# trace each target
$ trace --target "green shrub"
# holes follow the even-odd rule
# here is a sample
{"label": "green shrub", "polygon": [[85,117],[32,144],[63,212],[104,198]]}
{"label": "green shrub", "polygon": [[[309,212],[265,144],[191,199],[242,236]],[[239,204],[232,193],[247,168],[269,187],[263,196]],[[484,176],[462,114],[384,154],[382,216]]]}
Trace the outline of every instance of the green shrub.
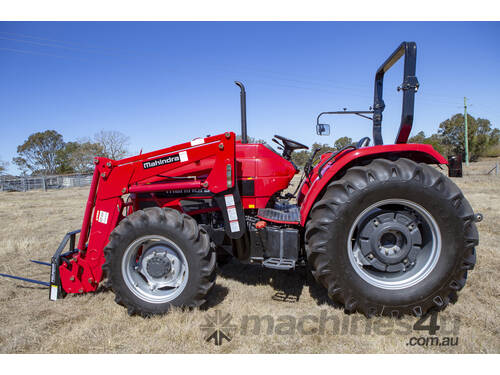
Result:
{"label": "green shrub", "polygon": [[500,157],[500,144],[498,144],[488,148],[483,155],[483,156],[488,157]]}

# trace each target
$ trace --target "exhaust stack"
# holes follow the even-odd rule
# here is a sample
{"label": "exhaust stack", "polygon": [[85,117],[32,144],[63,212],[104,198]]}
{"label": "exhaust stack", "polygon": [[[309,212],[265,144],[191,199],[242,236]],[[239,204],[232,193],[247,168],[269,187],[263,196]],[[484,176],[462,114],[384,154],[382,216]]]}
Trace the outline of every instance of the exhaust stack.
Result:
{"label": "exhaust stack", "polygon": [[241,117],[241,143],[246,144],[248,143],[247,132],[246,106],[246,93],[244,85],[240,82],[235,80],[235,84],[239,87],[240,87],[240,95]]}

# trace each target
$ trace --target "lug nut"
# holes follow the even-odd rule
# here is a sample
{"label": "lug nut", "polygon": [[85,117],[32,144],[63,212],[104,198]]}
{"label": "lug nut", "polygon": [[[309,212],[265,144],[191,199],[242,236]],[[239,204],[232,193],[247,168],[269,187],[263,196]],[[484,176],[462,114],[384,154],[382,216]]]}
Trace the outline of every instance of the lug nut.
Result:
{"label": "lug nut", "polygon": [[93,279],[92,278],[88,278],[88,283],[92,284],[93,283]]}
{"label": "lug nut", "polygon": [[75,280],[74,276],[71,276],[69,279],[70,281],[74,281]]}
{"label": "lug nut", "polygon": [[103,178],[107,175],[105,173],[101,173],[101,177]]}
{"label": "lug nut", "polygon": [[408,259],[404,259],[403,262],[405,264],[409,263],[408,262]]}
{"label": "lug nut", "polygon": [[379,225],[379,221],[378,220],[374,220],[374,225],[377,227]]}
{"label": "lug nut", "polygon": [[368,257],[369,259],[373,259],[374,258],[373,254],[369,254]]}
{"label": "lug nut", "polygon": [[228,140],[230,138],[230,134],[231,133],[227,132],[226,131],[225,136]]}
{"label": "lug nut", "polygon": [[107,168],[108,166],[110,168],[112,164],[110,163],[112,162],[107,162],[106,166],[107,164]]}
{"label": "lug nut", "polygon": [[78,291],[79,293],[83,293],[83,289],[81,287]]}
{"label": "lug nut", "polygon": [[126,188],[123,188],[122,191],[122,193],[126,193]]}

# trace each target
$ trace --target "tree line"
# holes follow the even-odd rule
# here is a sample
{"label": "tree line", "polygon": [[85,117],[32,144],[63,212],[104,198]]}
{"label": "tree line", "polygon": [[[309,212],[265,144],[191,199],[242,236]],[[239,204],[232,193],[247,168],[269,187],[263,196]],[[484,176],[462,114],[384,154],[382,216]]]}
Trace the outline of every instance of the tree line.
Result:
{"label": "tree line", "polygon": [[[419,143],[430,144],[439,152],[445,156],[457,155],[461,155],[463,160],[465,160],[465,118],[463,114],[457,114],[440,123],[437,133],[428,136],[422,131],[409,139],[409,143]],[[467,115],[469,157],[470,161],[477,161],[478,158],[484,156],[500,156],[500,130],[492,126],[490,120],[481,118],[475,118],[471,115]]]}
{"label": "tree line", "polygon": [[[463,160],[465,160],[465,148],[464,144],[465,138],[465,118],[463,114],[455,114],[450,118],[440,123],[437,132],[428,136],[422,131],[409,138],[408,143],[418,143],[429,144],[440,153],[446,157],[454,155],[461,155]],[[492,126],[490,120],[467,115],[468,135],[469,157],[469,161],[477,161],[479,157],[495,157],[500,156],[500,130]],[[352,139],[348,137],[341,137],[335,141],[333,147],[327,144],[314,143],[310,150],[303,150],[292,154],[292,159],[297,165],[302,166],[306,163],[315,148],[320,148],[320,153],[338,150],[353,143]]]}
{"label": "tree line", "polygon": [[[129,137],[117,131],[102,131],[94,135],[93,139],[83,139],[76,141],[65,142],[62,135],[54,130],[45,130],[47,131],[31,134],[25,142],[17,147],[17,156],[12,159],[13,164],[17,166],[23,175],[30,174],[34,176],[39,175],[45,175],[79,173],[87,173],[93,171],[94,167],[94,157],[98,156],[105,157],[116,160],[125,157],[128,153]],[[0,164],[0,172],[5,171],[8,164],[4,162]]]}
{"label": "tree line", "polygon": [[[62,135],[53,129],[31,134],[25,142],[17,147],[18,156],[13,158],[13,163],[21,170],[23,174],[42,175],[91,172],[94,167],[93,160],[94,156],[101,156],[116,160],[125,157],[128,153],[127,147],[130,138],[117,131],[102,131],[96,134],[93,139],[65,142]],[[422,131],[409,138],[409,143],[418,143],[429,144],[446,157],[453,155],[462,155],[463,160],[465,155],[464,143],[465,135],[464,114],[456,114],[450,118],[440,123],[437,132],[428,136]],[[470,161],[475,161],[482,156],[500,156],[500,130],[494,127],[488,119],[478,118],[467,115],[469,154]],[[354,143],[350,137],[341,137],[335,141],[333,145],[314,143],[310,150],[301,150],[292,154],[292,160],[299,166],[304,166],[315,148],[320,148],[320,153],[338,150]],[[0,173],[4,172],[8,164],[0,160]],[[250,143],[263,143],[265,141],[248,137]]]}

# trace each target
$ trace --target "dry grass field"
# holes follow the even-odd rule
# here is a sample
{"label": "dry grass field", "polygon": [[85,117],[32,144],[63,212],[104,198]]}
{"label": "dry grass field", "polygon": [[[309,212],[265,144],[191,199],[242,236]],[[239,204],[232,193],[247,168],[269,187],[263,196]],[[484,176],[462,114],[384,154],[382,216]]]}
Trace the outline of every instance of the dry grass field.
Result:
{"label": "dry grass field", "polygon": [[[346,316],[342,309],[329,303],[324,291],[307,277],[305,272],[272,271],[258,266],[242,265],[234,261],[219,268],[217,284],[205,309],[190,311],[174,311],[164,316],[147,319],[127,316],[126,309],[114,303],[113,292],[101,290],[97,293],[79,296],[71,295],[56,302],[49,301],[46,288],[22,282],[0,278],[0,352],[9,353],[283,353],[500,353],[499,319],[500,315],[500,289],[498,279],[500,272],[499,248],[500,238],[500,176],[470,175],[455,181],[462,189],[476,212],[484,213],[484,221],[479,224],[480,238],[477,264],[457,302],[440,315],[438,322],[442,327],[437,333],[438,337],[459,337],[456,346],[407,346],[411,337],[429,337],[428,332],[411,330],[417,319],[410,316],[398,321],[382,318],[366,319],[358,314]],[[0,272],[48,280],[49,268],[29,263],[29,259],[49,260],[66,231],[80,227],[88,188],[75,188],[58,191],[17,193],[0,192]],[[232,316],[231,341],[218,346],[204,340],[200,325],[206,324],[206,317],[215,315],[218,311]],[[243,327],[246,315],[264,316],[260,334],[254,334],[252,320],[246,333]],[[493,158],[472,165],[465,171],[470,174],[483,173],[495,164]],[[324,331],[317,329],[314,319],[324,320]],[[274,322],[271,332],[267,331],[268,318]],[[334,322],[340,325],[336,331]]]}

